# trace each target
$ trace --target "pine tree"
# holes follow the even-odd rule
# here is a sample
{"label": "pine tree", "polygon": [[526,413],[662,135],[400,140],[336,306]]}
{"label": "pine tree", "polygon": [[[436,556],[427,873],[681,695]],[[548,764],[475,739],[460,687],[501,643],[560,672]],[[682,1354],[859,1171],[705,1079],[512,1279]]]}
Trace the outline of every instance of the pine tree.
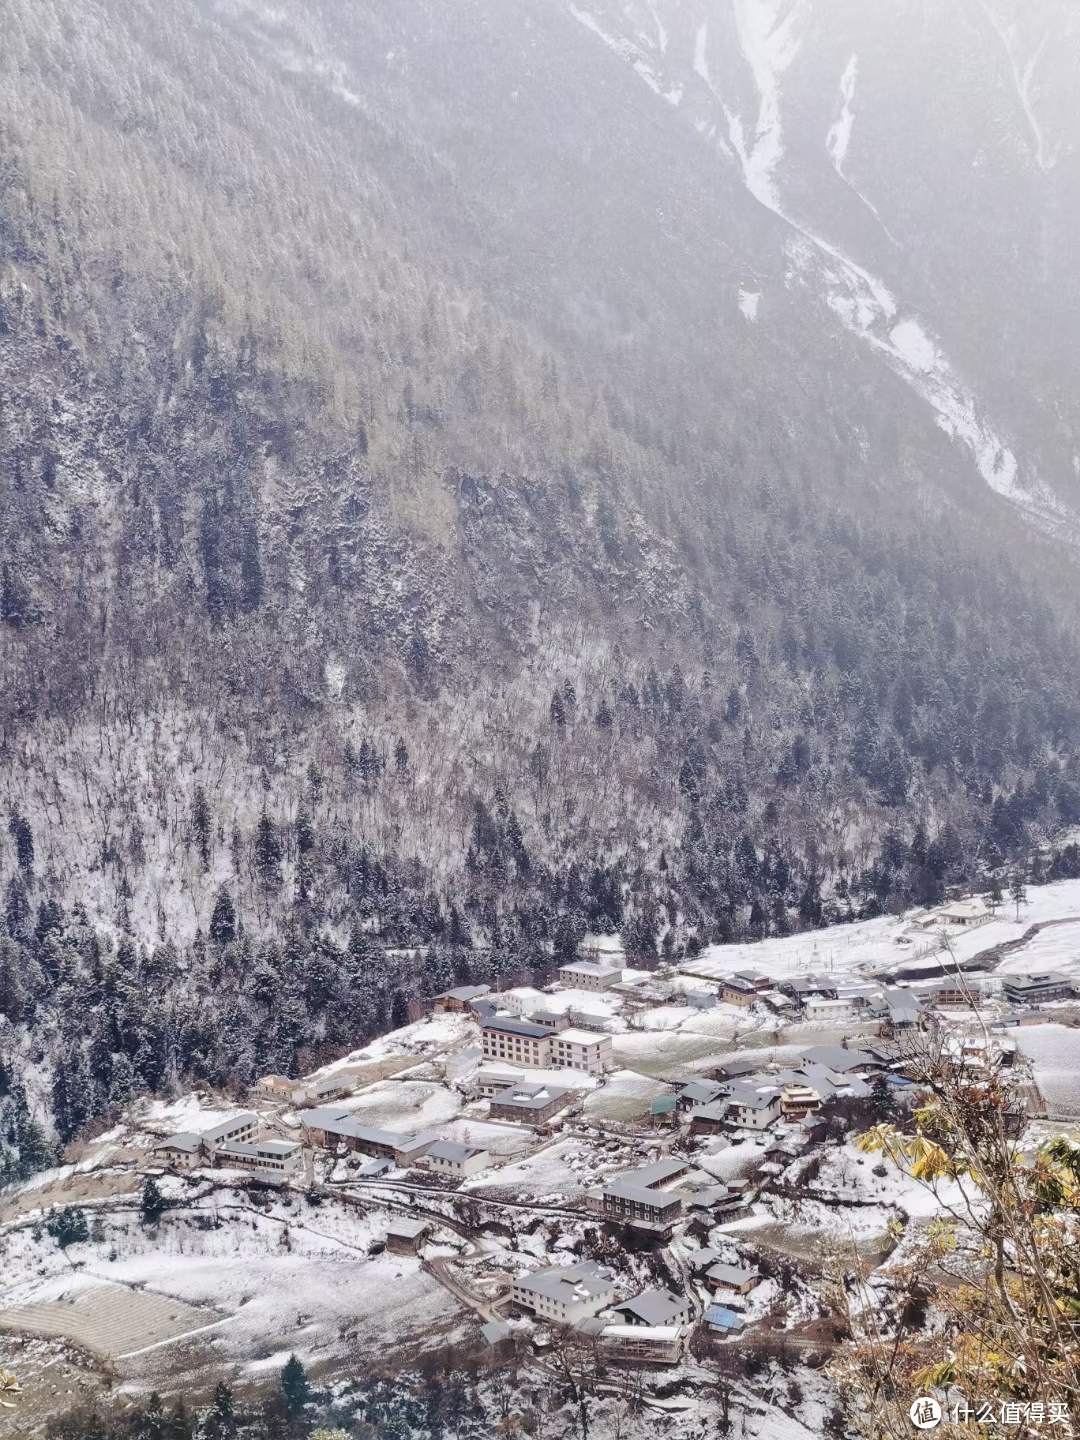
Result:
{"label": "pine tree", "polygon": [[1010,897],[1016,908],[1016,918],[1019,922],[1020,914],[1020,906],[1027,903],[1026,883],[1024,873],[1021,869],[1017,868],[1013,872],[1010,883]]}
{"label": "pine tree", "polygon": [[282,857],[282,847],[278,829],[264,808],[258,823],[255,842],[255,864],[261,883],[268,888],[273,888],[280,884],[280,864]]}
{"label": "pine tree", "polygon": [[394,756],[395,772],[399,778],[403,778],[408,774],[409,766],[409,752],[403,739],[399,737],[394,748]]}
{"label": "pine tree", "polygon": [[290,1414],[297,1415],[311,1399],[311,1391],[303,1364],[294,1353],[287,1362],[281,1374],[281,1390],[287,1404]]}
{"label": "pine tree", "polygon": [[233,1398],[230,1387],[223,1381],[217,1384],[211,1405],[202,1415],[197,1433],[200,1440],[234,1440],[238,1431],[238,1426],[234,1411]]}
{"label": "pine tree", "polygon": [[209,929],[210,938],[216,945],[224,946],[232,943],[236,937],[236,918],[235,907],[227,889],[223,885],[218,891]]}
{"label": "pine tree", "polygon": [[60,1248],[65,1249],[70,1245],[87,1241],[89,1237],[89,1229],[83,1212],[77,1207],[70,1206],[57,1211],[52,1209],[46,1218],[45,1229],[50,1236],[55,1239]]}
{"label": "pine tree", "polygon": [[566,728],[566,712],[562,696],[556,688],[552,695],[549,710],[551,721],[560,733]]}
{"label": "pine tree", "polygon": [[160,1216],[167,1207],[167,1203],[155,1178],[150,1174],[144,1181],[141,1194],[141,1210],[144,1222],[153,1223],[157,1221]]}
{"label": "pine tree", "polygon": [[195,788],[192,810],[192,835],[205,870],[209,868],[211,853],[212,816],[205,789],[200,785]]}

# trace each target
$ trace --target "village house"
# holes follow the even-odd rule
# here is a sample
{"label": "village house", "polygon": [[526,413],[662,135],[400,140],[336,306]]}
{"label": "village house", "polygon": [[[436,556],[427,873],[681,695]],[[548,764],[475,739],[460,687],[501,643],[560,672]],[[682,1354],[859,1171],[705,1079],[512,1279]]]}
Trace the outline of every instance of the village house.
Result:
{"label": "village house", "polygon": [[489,1152],[485,1148],[448,1141],[437,1141],[428,1148],[423,1158],[423,1163],[434,1172],[458,1178],[467,1178],[489,1167],[491,1163]]}
{"label": "village house", "polygon": [[1038,1004],[1045,1001],[1073,998],[1075,992],[1071,980],[1065,975],[1055,972],[1009,975],[1002,976],[1002,993],[1011,1004]]}
{"label": "village house", "polygon": [[486,997],[495,1002],[499,1013],[519,1018],[527,1018],[532,1010],[543,1006],[545,999],[544,993],[535,987],[525,985],[498,992]]}
{"label": "village house", "polygon": [[660,1188],[683,1176],[691,1169],[690,1162],[676,1157],[672,1157],[627,1173],[601,1188],[599,1202],[604,1216],[635,1229],[661,1234],[669,1233],[682,1211],[682,1198]]}
{"label": "village house", "polygon": [[627,1324],[646,1327],[682,1325],[692,1323],[694,1316],[693,1306],[686,1296],[678,1295],[666,1289],[652,1288],[630,1300],[611,1307],[615,1313],[622,1316]]}
{"label": "village house", "polygon": [[710,991],[686,991],[683,996],[684,1003],[691,1008],[701,1011],[706,1011],[716,1007],[718,1003],[718,996]]}
{"label": "village house", "polygon": [[715,1081],[690,1081],[681,1088],[677,1097],[677,1107],[680,1111],[692,1109],[696,1106],[711,1104],[726,1094],[728,1088],[725,1084]]}
{"label": "village house", "polygon": [[350,1112],[334,1107],[324,1107],[306,1112],[302,1121],[302,1135],[308,1144],[329,1148],[341,1143],[346,1149],[371,1156],[392,1159],[399,1168],[406,1168],[417,1161],[438,1138],[433,1132],[426,1132],[410,1137],[360,1124]]}
{"label": "village house", "polygon": [[727,1128],[728,1120],[728,1100],[726,1097],[691,1108],[690,1113],[690,1135],[714,1134]]}
{"label": "village house", "polygon": [[202,1163],[203,1155],[202,1137],[192,1132],[178,1132],[155,1145],[153,1152],[163,1163],[175,1170],[183,1172],[197,1168]]}
{"label": "village house", "polygon": [[967,930],[984,925],[993,918],[992,913],[981,899],[975,898],[951,902],[937,907],[916,918],[913,922],[916,928],[927,930],[942,929],[956,929]]}
{"label": "village house", "polygon": [[[746,1086],[732,1090],[727,1102],[726,1120],[728,1124],[740,1128],[763,1130],[769,1127],[780,1115],[780,1092],[775,1089],[759,1090]],[[694,1112],[691,1112],[691,1121],[694,1121]]]}
{"label": "village house", "polygon": [[776,987],[802,1005],[811,997],[830,999],[837,999],[837,982],[830,976],[822,974],[808,974],[789,977],[779,981]]}
{"label": "village house", "polygon": [[800,1119],[809,1114],[818,1112],[822,1106],[822,1099],[818,1092],[809,1085],[797,1084],[787,1084],[782,1088],[780,1098],[780,1109],[783,1116],[790,1119]]}
{"label": "village house", "polygon": [[559,967],[558,974],[559,979],[566,987],[599,993],[605,992],[622,981],[623,971],[621,967],[613,967],[588,961],[577,961]]}
{"label": "village house", "polygon": [[386,1230],[386,1248],[392,1253],[402,1255],[414,1255],[418,1254],[431,1228],[429,1223],[419,1219],[399,1218],[391,1221]]}
{"label": "village house", "polygon": [[271,1074],[262,1077],[257,1081],[254,1088],[257,1095],[264,1098],[278,1100],[291,1100],[299,1089],[302,1089],[302,1082],[277,1074]]}
{"label": "village house", "polygon": [[527,1017],[530,1022],[552,1033],[563,1031],[570,1028],[570,1017],[564,1012],[556,1012],[540,1010],[532,1013]]}
{"label": "village house", "polygon": [[356,1083],[356,1076],[341,1072],[337,1072],[320,1080],[309,1082],[306,1088],[306,1097],[318,1104],[340,1098],[351,1093]]}
{"label": "village house", "polygon": [[810,996],[805,1001],[805,1021],[831,1024],[840,1024],[856,1017],[862,1008],[845,999]]}
{"label": "village house", "polygon": [[491,1098],[510,1087],[523,1082],[526,1078],[524,1071],[496,1065],[482,1064],[478,1069],[472,1082],[478,1095]]}
{"label": "village house", "polygon": [[579,1029],[567,1029],[553,1034],[550,1047],[551,1063],[554,1068],[568,1068],[594,1075],[598,1075],[614,1068],[613,1044],[610,1036]]}
{"label": "village house", "polygon": [[488,996],[491,988],[487,985],[460,986],[434,996],[433,1007],[435,1013],[467,1013],[471,1008],[472,1002]]}
{"label": "village house", "polygon": [[443,1062],[445,1078],[451,1082],[464,1079],[470,1076],[477,1070],[482,1058],[482,1052],[479,1046],[468,1046],[447,1056]]}
{"label": "village house", "polygon": [[740,1332],[744,1327],[744,1322],[741,1316],[732,1309],[713,1303],[706,1307],[703,1318],[708,1329],[718,1333],[729,1334]]}
{"label": "village house", "polygon": [[761,1283],[763,1278],[759,1272],[750,1268],[723,1263],[715,1263],[705,1270],[705,1277],[717,1287],[717,1299],[723,1298],[721,1292],[744,1296],[749,1293]]}
{"label": "village house", "polygon": [[615,1298],[615,1288],[610,1273],[591,1261],[584,1261],[568,1266],[554,1266],[513,1277],[512,1298],[515,1303],[533,1311],[538,1317],[560,1325],[575,1325],[610,1307]]}
{"label": "village house", "polygon": [[542,1027],[519,1019],[495,1017],[482,1023],[482,1045],[485,1058],[519,1065],[525,1068],[548,1069],[551,1062],[551,1035]]}
{"label": "village house", "polygon": [[302,1148],[297,1142],[278,1139],[266,1139],[247,1143],[227,1143],[218,1145],[214,1155],[214,1167],[236,1168],[287,1175],[299,1173],[303,1168]]}
{"label": "village house", "polygon": [[261,1123],[259,1117],[251,1112],[244,1112],[214,1126],[202,1133],[201,1139],[203,1147],[212,1162],[218,1146],[222,1144],[241,1144],[249,1142],[256,1137]]}
{"label": "village house", "polygon": [[759,997],[759,993],[756,987],[749,982],[734,978],[721,980],[720,998],[723,1002],[741,1006],[748,1006],[754,1003]]}
{"label": "village house", "polygon": [[568,1103],[568,1097],[573,1093],[567,1088],[549,1085],[545,1083],[523,1081],[495,1095],[490,1102],[489,1118],[536,1126],[544,1124]]}

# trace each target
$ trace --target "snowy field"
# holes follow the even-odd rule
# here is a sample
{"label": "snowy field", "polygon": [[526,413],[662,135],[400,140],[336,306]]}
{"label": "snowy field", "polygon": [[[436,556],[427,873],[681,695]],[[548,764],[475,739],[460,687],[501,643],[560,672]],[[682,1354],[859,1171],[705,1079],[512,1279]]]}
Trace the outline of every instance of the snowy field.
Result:
{"label": "snowy field", "polygon": [[[902,917],[884,917],[851,925],[839,925],[806,934],[731,945],[708,945],[696,960],[687,962],[680,967],[685,974],[711,979],[744,968],[754,968],[779,978],[810,971],[868,974],[907,963],[933,948],[934,938],[911,927],[919,911],[913,911]],[[1080,880],[1067,880],[1028,889],[1028,903],[1022,906],[1018,923],[1013,905],[1005,902],[995,920],[949,938],[957,959],[965,961],[990,948],[1019,938],[1030,926],[1052,920],[1080,918]],[[1080,963],[1080,928],[1078,924],[1077,957]]]}
{"label": "snowy field", "polygon": [[1031,1061],[1037,1085],[1045,1099],[1050,1119],[1080,1119],[1080,1030],[1054,1024],[1018,1028],[1008,1033],[1016,1039],[1018,1047]]}
{"label": "snowy field", "polygon": [[[213,1367],[242,1374],[281,1350],[298,1353],[307,1365],[379,1349],[422,1347],[426,1337],[433,1344],[466,1318],[445,1290],[421,1270],[419,1258],[366,1254],[370,1244],[384,1238],[389,1216],[334,1207],[275,1203],[264,1214],[244,1201],[216,1192],[167,1213],[157,1226],[145,1227],[132,1214],[104,1214],[104,1238],[70,1247],[67,1259],[50,1238],[35,1241],[30,1230],[9,1231],[3,1235],[3,1288],[0,1292],[0,1313],[34,1306],[55,1317],[61,1297],[82,1294],[82,1305],[105,1306],[112,1327],[106,1337],[128,1375]],[[156,1329],[146,1325],[138,1342],[139,1306],[153,1314]],[[115,1299],[126,1292],[132,1296],[128,1312]],[[179,1336],[160,1340],[170,1326]]]}
{"label": "snowy field", "polygon": [[629,1070],[620,1070],[609,1075],[606,1085],[587,1097],[584,1107],[585,1120],[601,1121],[606,1120],[624,1123],[640,1119],[649,1113],[652,1100],[658,1096],[671,1093],[669,1087],[648,1077]]}
{"label": "snowy field", "polygon": [[1017,950],[1006,955],[997,971],[1002,975],[1054,971],[1080,978],[1080,918],[1074,921],[1053,925],[1042,931]]}

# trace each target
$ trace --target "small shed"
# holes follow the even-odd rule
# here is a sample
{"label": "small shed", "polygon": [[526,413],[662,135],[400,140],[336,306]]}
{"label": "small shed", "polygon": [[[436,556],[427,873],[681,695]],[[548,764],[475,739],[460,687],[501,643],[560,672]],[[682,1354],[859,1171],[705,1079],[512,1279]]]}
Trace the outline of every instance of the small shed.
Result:
{"label": "small shed", "polygon": [[401,1218],[391,1221],[386,1233],[386,1242],[388,1250],[395,1254],[414,1255],[418,1253],[431,1228],[428,1222],[416,1219]]}
{"label": "small shed", "polygon": [[704,1312],[704,1320],[709,1329],[717,1332],[730,1334],[739,1332],[745,1327],[742,1318],[733,1310],[715,1303],[709,1305]]}
{"label": "small shed", "polygon": [[511,1341],[513,1332],[510,1326],[506,1322],[493,1321],[482,1326],[480,1333],[487,1344],[494,1348]]}

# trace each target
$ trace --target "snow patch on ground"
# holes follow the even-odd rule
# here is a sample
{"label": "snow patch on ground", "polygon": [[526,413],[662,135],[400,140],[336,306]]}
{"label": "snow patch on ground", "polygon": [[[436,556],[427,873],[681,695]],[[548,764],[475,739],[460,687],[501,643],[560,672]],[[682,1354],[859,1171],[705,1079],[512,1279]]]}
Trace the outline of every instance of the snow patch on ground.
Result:
{"label": "snow patch on ground", "polygon": [[854,112],[853,105],[858,69],[857,55],[852,55],[846,67],[840,82],[841,107],[839,116],[826,136],[826,149],[838,174],[844,179],[843,167],[849,150],[854,124]]}
{"label": "snow patch on ground", "polygon": [[756,322],[761,298],[760,292],[753,292],[745,290],[739,290],[739,309],[749,322]]}

